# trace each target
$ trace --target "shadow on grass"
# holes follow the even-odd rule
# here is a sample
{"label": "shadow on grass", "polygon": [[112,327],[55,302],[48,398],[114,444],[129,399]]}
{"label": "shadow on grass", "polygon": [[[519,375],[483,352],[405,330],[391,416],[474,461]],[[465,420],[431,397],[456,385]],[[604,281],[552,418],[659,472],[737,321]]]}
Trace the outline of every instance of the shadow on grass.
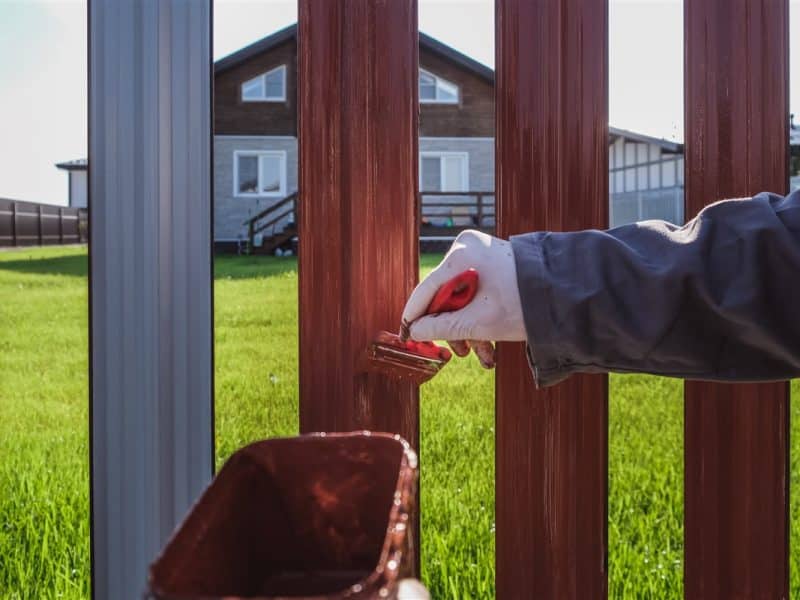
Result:
{"label": "shadow on grass", "polygon": [[78,277],[85,277],[88,272],[88,258],[86,254],[58,256],[43,258],[38,258],[34,255],[7,261],[0,261],[0,271],[6,271],[42,275],[62,275]]}
{"label": "shadow on grass", "polygon": [[[215,279],[247,279],[273,276],[296,271],[297,267],[297,259],[292,257],[282,258],[258,256],[223,256],[214,257],[214,273]],[[86,277],[88,273],[88,258],[86,254],[45,257],[40,258],[33,254],[16,257],[12,260],[6,260],[0,261],[0,271],[6,271],[42,275],[64,275],[78,277]]]}
{"label": "shadow on grass", "polygon": [[[275,276],[297,271],[297,257],[250,256],[218,255],[214,257],[214,279],[248,279]],[[86,277],[88,273],[88,257],[84,254],[39,258],[33,255],[0,262],[0,270],[22,273],[49,275],[63,275],[79,277]],[[442,259],[442,254],[421,255],[421,267],[432,268]]]}

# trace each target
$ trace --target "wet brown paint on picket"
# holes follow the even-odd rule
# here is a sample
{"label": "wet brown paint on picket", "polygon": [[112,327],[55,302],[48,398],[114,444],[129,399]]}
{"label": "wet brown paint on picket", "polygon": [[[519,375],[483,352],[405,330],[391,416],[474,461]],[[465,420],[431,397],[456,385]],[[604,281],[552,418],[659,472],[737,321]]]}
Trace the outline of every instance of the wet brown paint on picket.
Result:
{"label": "wet brown paint on picket", "polygon": [[398,433],[418,448],[418,391],[413,384],[359,373],[357,359],[379,329],[397,330],[404,302],[418,278],[417,209],[417,13],[415,0],[386,2],[301,0],[299,7],[300,248],[299,253],[300,318],[300,431],[368,429]]}
{"label": "wet brown paint on picket", "polygon": [[[789,389],[787,383],[735,385],[688,382],[685,387],[685,593],[687,598],[788,598],[788,445]],[[723,198],[748,196],[761,191],[785,192],[788,180],[787,134],[788,104],[788,2],[784,0],[704,0],[685,3],[686,218],[692,218],[704,205]]]}
{"label": "wet brown paint on picket", "polygon": [[[415,385],[360,371],[357,361],[378,330],[397,330],[404,302],[418,279],[418,37],[416,0],[368,1],[345,0],[335,1],[300,0],[298,7],[299,222],[299,379],[301,432],[365,429],[401,434],[416,450],[419,446],[419,395]],[[412,534],[418,539],[418,510],[412,514]],[[419,572],[419,554],[413,571]]]}
{"label": "wet brown paint on picket", "polygon": [[[607,2],[603,0],[580,0],[568,3],[497,0],[496,38],[497,52],[496,96],[498,232],[502,237],[535,230],[573,230],[606,226],[608,197],[608,149]],[[607,592],[607,376],[575,376],[552,388],[535,391],[522,344],[499,344],[496,391],[497,429],[496,433],[497,598],[604,598]]]}

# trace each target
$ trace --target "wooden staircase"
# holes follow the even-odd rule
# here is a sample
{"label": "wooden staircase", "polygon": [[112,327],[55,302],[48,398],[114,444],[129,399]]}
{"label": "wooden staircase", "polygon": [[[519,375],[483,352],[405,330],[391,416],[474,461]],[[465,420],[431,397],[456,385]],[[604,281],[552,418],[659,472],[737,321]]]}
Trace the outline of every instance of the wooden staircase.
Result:
{"label": "wooden staircase", "polygon": [[[298,192],[295,191],[277,203],[262,211],[244,223],[248,228],[248,239],[247,254],[273,254],[275,250],[297,235],[297,224]],[[294,219],[290,223],[281,225],[281,221],[290,215],[294,215]],[[255,245],[255,237],[259,234],[263,235],[260,247]]]}

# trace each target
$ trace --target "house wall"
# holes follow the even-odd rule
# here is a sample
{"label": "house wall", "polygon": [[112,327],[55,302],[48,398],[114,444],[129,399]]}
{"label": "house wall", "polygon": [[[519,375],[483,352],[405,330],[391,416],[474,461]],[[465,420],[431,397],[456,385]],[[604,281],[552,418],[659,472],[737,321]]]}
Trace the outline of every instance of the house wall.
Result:
{"label": "house wall", "polygon": [[[222,135],[287,135],[296,136],[297,103],[296,42],[292,39],[269,51],[255,56],[234,68],[215,75],[215,133]],[[474,74],[425,48],[420,48],[420,67],[460,86],[460,104],[420,104],[420,136],[481,137],[492,137],[494,133],[494,98],[492,85]],[[241,83],[283,64],[287,65],[287,99],[284,103],[262,102],[241,102]]]}
{"label": "house wall", "polygon": [[[494,192],[494,139],[490,137],[480,138],[421,137],[419,141],[420,153],[429,152],[453,152],[466,153],[468,157],[468,174],[467,191],[480,192]],[[426,196],[423,192],[428,191],[421,184],[423,210],[422,239],[427,241],[432,232],[425,233],[426,225],[442,225],[448,223],[458,226],[474,226],[472,219],[478,212],[475,204],[476,196],[464,196],[454,193],[443,196]],[[480,227],[494,226],[494,197],[490,196],[483,199],[483,218]],[[436,205],[449,204],[457,205],[452,208],[443,206],[424,206],[432,204]],[[437,251],[441,248],[426,247],[427,251]],[[466,202],[470,204],[469,208],[462,205]]]}
{"label": "house wall", "polygon": [[77,208],[87,208],[88,186],[88,182],[87,171],[75,170],[69,172],[69,206]]}
{"label": "house wall", "polygon": [[422,137],[494,137],[494,89],[490,83],[459,66],[421,46],[420,51],[420,67],[459,86],[460,100],[459,105],[422,103],[420,107],[419,130]]}
{"label": "house wall", "polygon": [[257,198],[251,197],[238,197],[234,195],[234,152],[238,150],[269,150],[286,151],[286,195],[297,190],[298,163],[297,158],[297,140],[293,137],[261,136],[236,136],[214,135],[214,174],[215,180],[214,203],[214,240],[227,242],[247,239],[247,227],[242,224],[261,211],[280,201],[282,197]]}
{"label": "house wall", "polygon": [[[214,125],[214,134],[227,135],[247,135],[296,136],[297,105],[296,100],[296,45],[293,39],[267,52],[260,54],[231,69],[216,75],[214,93],[215,102]],[[287,65],[286,102],[242,102],[241,97],[241,84],[263,73],[282,65]]]}

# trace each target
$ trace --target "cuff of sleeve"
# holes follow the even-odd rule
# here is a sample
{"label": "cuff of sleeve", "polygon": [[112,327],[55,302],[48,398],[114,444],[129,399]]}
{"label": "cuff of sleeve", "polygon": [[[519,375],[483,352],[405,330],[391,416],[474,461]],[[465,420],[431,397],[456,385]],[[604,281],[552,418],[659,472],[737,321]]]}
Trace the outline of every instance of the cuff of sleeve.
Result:
{"label": "cuff of sleeve", "polygon": [[510,237],[514,255],[519,292],[527,338],[526,354],[537,388],[550,386],[564,380],[571,372],[568,361],[563,359],[563,350],[559,343],[558,324],[554,309],[554,292],[551,279],[548,275],[543,244],[549,232],[538,232]]}

